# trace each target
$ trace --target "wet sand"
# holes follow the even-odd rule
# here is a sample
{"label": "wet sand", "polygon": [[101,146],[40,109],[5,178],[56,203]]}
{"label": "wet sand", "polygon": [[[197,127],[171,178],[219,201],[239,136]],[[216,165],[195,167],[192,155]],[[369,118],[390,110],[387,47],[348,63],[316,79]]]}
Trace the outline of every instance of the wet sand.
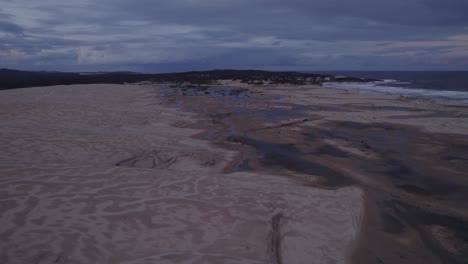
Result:
{"label": "wet sand", "polygon": [[[466,105],[462,103],[381,95],[362,94],[313,86],[273,86],[268,88],[252,87],[246,92],[232,96],[222,89],[204,91],[201,95],[199,89],[172,90],[165,96],[173,96],[179,108],[199,113],[200,122],[197,127],[209,128],[207,132],[200,134],[199,138],[207,139],[222,147],[241,152],[227,171],[261,171],[289,178],[304,186],[337,191],[346,186],[357,186],[365,191],[366,215],[363,221],[358,245],[353,258],[353,263],[464,263],[468,256],[468,213],[467,209],[468,183],[466,176],[468,169],[468,125]],[[235,90],[245,86],[235,82],[227,85]]]}
{"label": "wet sand", "polygon": [[82,85],[47,87],[0,92],[1,137],[0,192],[1,205],[0,262],[5,263],[419,263],[463,263],[468,255],[467,173],[468,169],[468,122],[466,105],[443,101],[423,100],[382,95],[369,95],[312,86],[282,86],[260,87],[227,81],[223,85],[207,87],[172,87],[164,85]]}

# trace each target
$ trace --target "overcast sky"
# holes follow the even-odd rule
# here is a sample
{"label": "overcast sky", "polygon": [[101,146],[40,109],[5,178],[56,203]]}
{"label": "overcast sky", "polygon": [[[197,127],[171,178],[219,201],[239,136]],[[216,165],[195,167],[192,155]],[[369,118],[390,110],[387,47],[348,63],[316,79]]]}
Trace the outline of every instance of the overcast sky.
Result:
{"label": "overcast sky", "polygon": [[163,72],[222,68],[287,70],[468,70],[468,0],[166,0],[5,0],[0,0],[0,67],[35,70],[86,71],[106,70],[127,70],[149,72]]}

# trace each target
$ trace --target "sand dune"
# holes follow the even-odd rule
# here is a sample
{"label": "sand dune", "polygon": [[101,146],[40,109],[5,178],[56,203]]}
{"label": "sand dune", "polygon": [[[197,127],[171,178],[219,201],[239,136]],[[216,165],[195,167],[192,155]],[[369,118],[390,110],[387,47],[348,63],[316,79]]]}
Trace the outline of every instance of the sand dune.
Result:
{"label": "sand dune", "polygon": [[0,116],[2,120],[0,131],[0,199],[1,203],[0,234],[0,263],[266,263],[347,263],[359,230],[364,209],[364,194],[358,187],[348,187],[332,191],[303,186],[285,177],[254,173],[240,173],[222,174],[222,170],[236,156],[235,152],[215,147],[204,141],[191,138],[201,130],[182,128],[195,121],[194,115],[161,105],[156,87],[129,85],[74,85],[0,91]]}

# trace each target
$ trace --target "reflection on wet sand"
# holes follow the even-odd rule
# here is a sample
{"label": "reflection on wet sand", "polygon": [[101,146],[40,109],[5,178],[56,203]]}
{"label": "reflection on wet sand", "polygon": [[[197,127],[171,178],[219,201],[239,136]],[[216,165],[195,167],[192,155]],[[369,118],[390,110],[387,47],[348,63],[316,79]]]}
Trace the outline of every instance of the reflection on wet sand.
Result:
{"label": "reflection on wet sand", "polygon": [[[361,242],[355,254],[355,262],[360,263],[416,263],[422,261],[429,263],[463,263],[468,256],[468,214],[466,200],[468,196],[468,182],[466,175],[468,168],[468,129],[455,125],[459,122],[466,122],[466,113],[453,114],[450,109],[464,109],[463,106],[449,105],[440,106],[437,102],[418,101],[402,102],[390,97],[380,96],[382,106],[375,106],[376,96],[369,98],[367,102],[355,97],[350,104],[345,96],[335,96],[333,102],[323,102],[323,96],[312,95],[314,90],[321,94],[326,93],[318,87],[294,91],[297,98],[277,95],[281,93],[287,94],[288,87],[274,89],[262,97],[232,97],[223,99],[222,104],[217,100],[207,100],[195,97],[186,98],[177,96],[182,108],[202,114],[199,125],[210,129],[197,137],[211,140],[227,148],[241,151],[237,161],[231,164],[230,171],[262,171],[289,177],[307,186],[326,189],[357,185],[367,191],[367,216],[361,238]],[[434,126],[408,121],[414,118],[446,118],[434,122]],[[340,116],[340,112],[361,112],[361,116]],[[236,113],[232,115],[216,116],[215,111]],[[203,110],[196,107],[201,99],[205,102]],[[432,112],[415,116],[414,112]],[[266,107],[269,114],[263,114]]]}

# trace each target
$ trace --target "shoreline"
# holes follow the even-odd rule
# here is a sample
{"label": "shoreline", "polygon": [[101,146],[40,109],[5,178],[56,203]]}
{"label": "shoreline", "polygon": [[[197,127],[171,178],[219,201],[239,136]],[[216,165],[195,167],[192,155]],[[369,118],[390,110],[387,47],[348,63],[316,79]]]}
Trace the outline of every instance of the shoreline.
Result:
{"label": "shoreline", "polygon": [[326,82],[322,84],[325,87],[342,90],[349,90],[360,93],[395,96],[396,95],[402,98],[408,97],[406,98],[420,99],[457,102],[464,104],[468,104],[468,92],[459,90],[443,90],[424,88],[408,87],[388,86],[393,82],[399,83],[395,80],[382,80],[382,81],[362,83],[363,84],[355,83],[346,83]]}
{"label": "shoreline", "polygon": [[[30,131],[24,143],[45,138],[39,133],[48,132],[53,127],[72,137],[62,142],[73,150],[96,141],[102,146],[72,156],[64,153],[63,161],[55,161],[54,166],[62,166],[64,161],[93,167],[102,162],[99,166],[112,173],[88,171],[89,176],[97,173],[112,183],[113,173],[128,174],[133,181],[143,177],[147,183],[132,188],[132,180],[119,182],[126,189],[145,190],[144,185],[155,181],[150,175],[155,172],[177,178],[184,184],[171,183],[172,192],[182,195],[188,190],[184,186],[194,180],[201,189],[211,186],[218,190],[214,196],[222,199],[218,202],[211,197],[199,214],[209,216],[240,214],[251,212],[250,216],[245,215],[259,231],[246,248],[229,248],[243,244],[236,239],[219,241],[199,252],[212,262],[223,254],[247,257],[242,261],[250,263],[270,263],[272,257],[262,241],[271,235],[264,224],[272,221],[273,230],[281,229],[284,234],[280,243],[276,234],[271,238],[279,247],[284,263],[305,261],[311,258],[335,259],[338,263],[349,263],[351,256],[354,263],[373,263],[386,262],[413,263],[423,259],[428,263],[437,263],[443,259],[457,264],[464,255],[463,243],[457,235],[464,235],[465,230],[458,228],[457,219],[468,219],[462,197],[466,194],[466,179],[461,174],[466,167],[464,145],[468,146],[466,119],[468,109],[436,101],[400,99],[394,96],[365,95],[316,86],[255,86],[228,81],[216,87],[172,87],[161,85],[97,85],[42,88],[35,100],[21,98],[30,96],[28,91],[10,92],[23,112],[7,115],[11,127]],[[33,152],[26,152],[17,157],[19,145],[14,147],[11,157],[4,157],[18,163],[18,167],[5,168],[1,171],[26,176],[19,167],[30,166],[39,161],[46,165],[55,159],[31,161]],[[63,90],[70,94],[64,100],[71,100],[72,114],[56,115],[53,123],[40,124],[40,115],[68,106],[61,102],[54,108],[45,105],[65,98],[53,94]],[[115,149],[120,143],[107,143],[108,137],[120,140],[132,135],[125,148]],[[209,233],[208,227],[195,220],[184,233],[194,233],[192,226]],[[98,103],[104,109],[95,108],[78,115],[78,109]],[[236,209],[225,208],[219,211],[230,198],[242,203],[230,205]],[[235,227],[224,222],[212,222],[219,229]],[[74,129],[90,136],[75,141]],[[43,153],[54,153],[60,149],[60,145],[53,145]],[[98,127],[88,131],[79,120]],[[421,164],[432,163],[436,171],[424,169]],[[142,199],[139,193],[132,192],[134,203]],[[447,115],[448,109],[457,109],[460,115]],[[248,236],[247,224],[237,231]],[[102,255],[112,249],[100,248],[96,256]],[[38,103],[45,104],[39,113],[33,106]],[[324,208],[322,203],[341,209],[337,211]],[[404,179],[392,179],[394,173],[405,175]],[[186,260],[204,257],[185,254]],[[165,254],[146,258],[163,260]],[[271,215],[271,219],[262,218],[258,212]],[[61,257],[74,255],[69,248]],[[447,161],[437,159],[447,151]],[[288,225],[282,222],[278,215],[285,215]],[[154,194],[146,190],[144,201]],[[173,243],[183,237],[172,234]],[[461,250],[453,250],[453,243],[460,245]],[[194,243],[191,251],[202,250]],[[183,206],[175,211],[188,213]],[[272,256],[278,262],[278,249]],[[90,154],[98,156],[91,159],[83,158]],[[320,246],[328,248],[325,253],[319,250]],[[12,144],[4,139],[2,144],[8,146]],[[190,205],[200,201],[185,200]],[[201,198],[213,192],[206,190]],[[230,187],[219,193],[221,186]],[[168,211],[168,218],[177,216]],[[78,95],[72,89],[82,89]],[[69,139],[77,145],[67,145]],[[343,225],[341,232],[333,230]],[[447,150],[446,146],[460,146]],[[76,264],[85,262],[75,258]],[[447,176],[441,180],[440,172]],[[120,259],[130,261],[129,256]]]}

